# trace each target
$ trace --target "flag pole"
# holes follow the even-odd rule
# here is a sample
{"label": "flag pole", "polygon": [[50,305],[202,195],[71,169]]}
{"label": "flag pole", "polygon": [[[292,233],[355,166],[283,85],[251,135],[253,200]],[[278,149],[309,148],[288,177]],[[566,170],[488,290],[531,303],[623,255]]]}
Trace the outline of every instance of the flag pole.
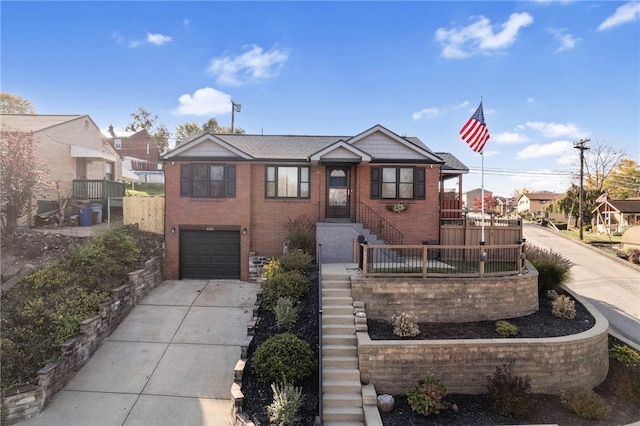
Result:
{"label": "flag pole", "polygon": [[480,245],[485,245],[485,206],[484,183],[484,156],[482,150],[481,155],[481,214],[482,218],[481,227],[481,238]]}

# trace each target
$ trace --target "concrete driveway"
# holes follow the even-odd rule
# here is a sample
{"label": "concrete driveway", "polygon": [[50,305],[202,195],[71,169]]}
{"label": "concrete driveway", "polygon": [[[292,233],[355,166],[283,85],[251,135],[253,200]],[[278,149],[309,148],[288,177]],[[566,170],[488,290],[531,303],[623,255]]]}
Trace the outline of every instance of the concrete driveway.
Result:
{"label": "concrete driveway", "polygon": [[225,426],[229,424],[231,405],[230,390],[234,377],[234,368],[241,355],[241,347],[247,340],[247,322],[251,319],[259,284],[228,280],[183,280],[163,282],[146,297],[126,318],[85,365],[39,416],[19,423],[21,425],[63,426],[162,425],[190,425]]}

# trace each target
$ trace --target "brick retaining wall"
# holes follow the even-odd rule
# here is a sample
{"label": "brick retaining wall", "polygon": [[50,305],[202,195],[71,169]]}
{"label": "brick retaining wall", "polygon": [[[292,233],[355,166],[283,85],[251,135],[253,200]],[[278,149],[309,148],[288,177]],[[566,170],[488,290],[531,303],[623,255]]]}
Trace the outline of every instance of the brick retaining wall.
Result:
{"label": "brick retaining wall", "polygon": [[364,302],[368,318],[390,320],[392,316],[403,311],[413,311],[421,322],[468,322],[514,318],[528,315],[538,310],[538,272],[529,264],[529,273],[520,276],[473,278],[387,278],[383,277],[367,278],[356,276],[351,276],[352,296],[354,300]]}
{"label": "brick retaining wall", "polygon": [[139,302],[144,297],[162,281],[162,259],[155,258],[146,262],[143,269],[129,273],[129,283],[112,290],[112,295],[109,301],[102,303],[99,307],[99,314],[85,320],[80,325],[79,333],[66,341],[61,346],[61,357],[57,360],[38,371],[38,385],[27,385],[2,394],[2,415],[1,422],[8,425],[37,415],[51,400],[56,393],[62,389],[89,359],[92,354],[101,346],[103,342],[116,328]]}
{"label": "brick retaining wall", "polygon": [[558,394],[561,390],[573,387],[593,388],[605,380],[608,372],[608,322],[592,305],[581,301],[596,320],[594,327],[580,334],[561,337],[533,339],[506,338],[502,339],[412,340],[372,341],[366,332],[357,332],[359,365],[363,383],[373,383],[379,393],[404,394],[430,371],[441,380],[450,393],[477,394],[486,393],[487,376],[493,375],[498,367],[514,360],[515,375],[530,377],[533,393]]}

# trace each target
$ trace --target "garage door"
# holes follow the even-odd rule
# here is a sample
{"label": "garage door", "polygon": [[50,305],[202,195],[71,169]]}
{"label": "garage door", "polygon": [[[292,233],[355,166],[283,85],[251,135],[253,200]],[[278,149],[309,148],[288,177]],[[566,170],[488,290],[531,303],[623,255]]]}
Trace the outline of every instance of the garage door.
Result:
{"label": "garage door", "polygon": [[180,264],[181,278],[204,279],[240,279],[240,231],[215,231],[181,230],[181,260]]}

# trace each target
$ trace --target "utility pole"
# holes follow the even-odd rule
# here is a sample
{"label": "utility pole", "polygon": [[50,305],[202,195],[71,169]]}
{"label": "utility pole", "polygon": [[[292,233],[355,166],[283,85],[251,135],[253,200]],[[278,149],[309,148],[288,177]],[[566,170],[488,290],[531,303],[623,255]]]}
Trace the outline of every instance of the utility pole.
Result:
{"label": "utility pole", "polygon": [[581,242],[583,239],[583,231],[584,209],[584,192],[583,188],[584,170],[584,151],[590,149],[589,147],[584,145],[591,140],[589,139],[582,139],[574,144],[574,148],[579,149],[580,151],[580,183],[579,206],[579,219],[578,223],[579,227],[579,238]]}

